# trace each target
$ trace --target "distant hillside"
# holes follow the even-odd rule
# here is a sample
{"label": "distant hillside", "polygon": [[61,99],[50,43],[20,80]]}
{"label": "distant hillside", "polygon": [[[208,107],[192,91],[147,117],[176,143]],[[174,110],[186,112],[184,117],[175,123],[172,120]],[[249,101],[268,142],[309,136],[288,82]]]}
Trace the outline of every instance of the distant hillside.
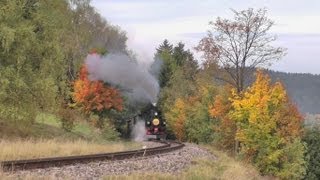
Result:
{"label": "distant hillside", "polygon": [[268,71],[273,81],[278,80],[280,80],[286,87],[289,94],[291,98],[295,101],[302,112],[307,113],[320,114],[320,75],[316,75],[304,73],[288,73],[272,71]]}

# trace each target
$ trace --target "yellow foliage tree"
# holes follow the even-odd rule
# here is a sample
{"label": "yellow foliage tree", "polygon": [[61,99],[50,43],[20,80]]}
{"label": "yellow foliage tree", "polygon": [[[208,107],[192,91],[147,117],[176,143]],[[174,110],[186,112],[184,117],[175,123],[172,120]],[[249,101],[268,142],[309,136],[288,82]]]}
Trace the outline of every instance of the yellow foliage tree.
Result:
{"label": "yellow foliage tree", "polygon": [[186,105],[184,101],[181,98],[177,98],[175,101],[174,105],[170,111],[166,114],[167,120],[167,122],[172,129],[175,134],[177,138],[177,139],[181,141],[185,139],[185,130],[186,112]]}
{"label": "yellow foliage tree", "polygon": [[[304,164],[303,156],[304,148],[299,138],[302,130],[302,117],[298,111],[289,99],[283,86],[279,81],[272,85],[268,76],[262,73],[262,71],[258,71],[256,75],[256,81],[240,97],[236,92],[231,99],[233,109],[230,114],[232,119],[236,121],[237,127],[236,138],[241,144],[241,152],[249,159],[253,161],[264,174],[269,174],[278,175],[284,178],[300,178],[304,172],[303,168]],[[289,164],[295,164],[292,167],[293,172],[286,171],[285,167]],[[292,151],[297,151],[294,158],[290,157]]]}

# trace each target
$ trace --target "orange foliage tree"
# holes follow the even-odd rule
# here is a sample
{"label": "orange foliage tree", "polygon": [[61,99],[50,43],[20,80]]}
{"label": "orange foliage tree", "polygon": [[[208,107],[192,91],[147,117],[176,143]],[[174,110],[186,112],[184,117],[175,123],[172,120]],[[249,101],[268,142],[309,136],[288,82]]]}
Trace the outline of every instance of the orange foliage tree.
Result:
{"label": "orange foliage tree", "polygon": [[100,114],[106,110],[114,109],[118,111],[122,111],[123,107],[123,100],[119,91],[115,88],[109,86],[105,84],[101,81],[92,81],[88,79],[88,72],[87,68],[84,64],[81,68],[79,77],[74,83],[74,91],[73,96],[76,103],[77,104],[83,107],[84,111],[88,113],[92,112]]}
{"label": "orange foliage tree", "polygon": [[234,148],[235,142],[236,126],[235,121],[232,120],[228,115],[231,110],[231,101],[229,100],[230,94],[230,89],[227,87],[224,88],[224,93],[221,93],[215,97],[213,104],[209,106],[209,113],[211,118],[213,119],[214,123],[213,127],[215,135],[215,142],[219,147],[230,151],[231,153]]}

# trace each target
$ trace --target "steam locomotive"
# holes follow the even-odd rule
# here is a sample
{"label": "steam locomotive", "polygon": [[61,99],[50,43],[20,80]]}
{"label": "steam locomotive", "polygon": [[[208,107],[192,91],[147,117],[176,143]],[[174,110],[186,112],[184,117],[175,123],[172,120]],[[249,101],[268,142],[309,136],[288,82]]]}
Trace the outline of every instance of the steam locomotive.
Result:
{"label": "steam locomotive", "polygon": [[148,106],[147,108],[148,110],[144,112],[145,125],[146,135],[147,139],[166,139],[166,123],[163,118],[162,119],[161,113],[158,109],[155,104],[152,104],[152,106]]}

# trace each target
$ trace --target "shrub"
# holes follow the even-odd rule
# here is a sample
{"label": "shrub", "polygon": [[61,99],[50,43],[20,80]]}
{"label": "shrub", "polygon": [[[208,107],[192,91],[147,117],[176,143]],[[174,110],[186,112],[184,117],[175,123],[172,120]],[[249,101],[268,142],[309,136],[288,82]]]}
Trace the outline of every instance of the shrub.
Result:
{"label": "shrub", "polygon": [[320,136],[320,127],[312,127],[314,128],[310,128],[306,129],[305,134],[303,138],[303,140],[306,144],[307,148],[307,150],[305,154],[305,157],[307,161],[307,167],[305,179],[320,179],[320,140],[319,142]]}
{"label": "shrub", "polygon": [[284,149],[282,158],[283,160],[280,170],[276,175],[282,179],[301,179],[305,176],[306,172],[306,162],[304,158],[304,154],[306,149],[305,144],[300,141],[302,140],[297,139],[292,143],[287,145]]}
{"label": "shrub", "polygon": [[108,123],[104,123],[104,127],[102,128],[101,133],[104,139],[107,140],[114,141],[119,139],[120,135],[120,134],[113,126]]}
{"label": "shrub", "polygon": [[207,105],[200,103],[202,102],[198,102],[194,104],[193,108],[190,108],[189,115],[186,121],[186,131],[187,139],[193,142],[199,143],[200,142],[210,143],[213,139],[213,125],[211,120],[209,116],[208,109]]}
{"label": "shrub", "polygon": [[75,123],[75,117],[74,113],[71,109],[65,108],[67,109],[61,108],[59,112],[59,115],[61,119],[61,125],[63,129],[69,132],[74,128],[75,124],[74,121]]}

